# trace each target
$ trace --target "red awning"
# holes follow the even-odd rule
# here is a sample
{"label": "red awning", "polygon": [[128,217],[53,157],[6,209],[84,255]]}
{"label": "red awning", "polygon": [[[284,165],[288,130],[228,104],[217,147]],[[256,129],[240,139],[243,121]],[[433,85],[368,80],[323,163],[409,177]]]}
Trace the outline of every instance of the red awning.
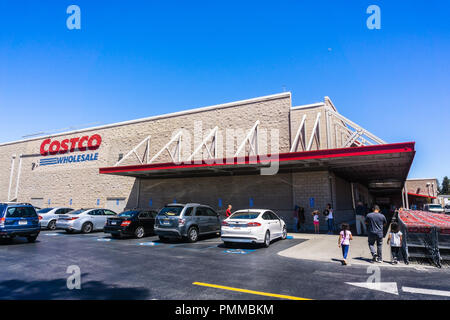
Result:
{"label": "red awning", "polygon": [[147,178],[160,178],[202,176],[234,175],[245,174],[259,174],[261,168],[270,166],[270,162],[279,162],[279,172],[287,172],[321,170],[330,170],[350,181],[364,183],[390,181],[398,181],[403,183],[406,179],[415,154],[414,142],[401,143],[345,148],[283,153],[265,158],[255,157],[221,159],[175,164],[177,163],[163,163],[108,167],[100,168],[98,173]]}
{"label": "red awning", "polygon": [[436,197],[427,195],[419,194],[412,193],[408,192],[408,194],[407,192],[408,196],[423,197],[432,199],[436,199]]}

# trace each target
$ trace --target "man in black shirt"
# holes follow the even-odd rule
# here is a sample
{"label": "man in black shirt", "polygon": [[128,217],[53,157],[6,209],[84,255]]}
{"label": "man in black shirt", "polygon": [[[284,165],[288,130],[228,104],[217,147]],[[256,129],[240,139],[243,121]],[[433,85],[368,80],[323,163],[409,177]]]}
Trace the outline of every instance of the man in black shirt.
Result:
{"label": "man in black shirt", "polygon": [[[384,215],[380,213],[380,209],[378,205],[374,205],[374,212],[368,214],[365,220],[368,227],[368,241],[370,250],[373,258],[372,261],[375,262],[382,262],[382,249],[383,231],[383,227],[388,223]],[[377,245],[377,249],[375,253],[375,241]]]}

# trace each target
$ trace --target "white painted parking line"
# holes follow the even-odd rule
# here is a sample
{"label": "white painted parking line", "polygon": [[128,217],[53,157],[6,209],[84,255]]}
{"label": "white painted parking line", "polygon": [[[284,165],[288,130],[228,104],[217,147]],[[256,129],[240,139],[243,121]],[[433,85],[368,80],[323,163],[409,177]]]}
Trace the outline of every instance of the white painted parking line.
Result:
{"label": "white painted parking line", "polygon": [[346,284],[359,287],[377,291],[380,291],[396,295],[398,295],[398,290],[397,283],[395,282],[346,282]]}
{"label": "white painted parking line", "polygon": [[143,246],[155,246],[160,245],[160,243],[152,242],[140,242],[142,243],[138,243],[138,245]]}
{"label": "white painted parking line", "polygon": [[418,288],[406,287],[402,287],[402,291],[404,292],[420,294],[433,295],[441,296],[450,297],[450,291],[437,290],[431,289]]}

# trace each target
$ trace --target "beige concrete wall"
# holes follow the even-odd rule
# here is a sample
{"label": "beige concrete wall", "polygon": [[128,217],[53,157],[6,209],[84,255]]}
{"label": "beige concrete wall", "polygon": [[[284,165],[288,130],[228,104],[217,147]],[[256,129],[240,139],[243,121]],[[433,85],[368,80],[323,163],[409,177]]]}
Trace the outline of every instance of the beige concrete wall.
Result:
{"label": "beige concrete wall", "polygon": [[[162,179],[141,179],[140,184],[139,206],[144,207],[149,205],[151,199],[152,207],[156,209],[173,202],[182,203],[195,202],[209,205],[223,215],[228,204],[233,205],[233,210],[246,209],[250,208],[250,197],[253,202],[253,208],[267,209],[271,209],[283,217],[289,217],[292,213],[292,199],[291,174],[278,174],[271,176],[254,175],[250,176],[228,176]],[[136,202],[130,202],[129,206],[134,206]],[[219,199],[221,200],[223,206],[219,207]]]}
{"label": "beige concrete wall", "polygon": [[[202,121],[203,132],[206,137],[212,127],[218,126],[224,137],[226,129],[240,129],[244,135],[254,124],[256,120],[260,121],[260,131],[267,130],[269,142],[272,128],[279,130],[279,152],[288,152],[290,147],[289,116],[291,105],[290,92],[278,95],[265,97],[202,109],[193,110],[188,113],[165,116],[134,122],[84,130],[68,134],[58,134],[51,138],[59,140],[87,135],[98,134],[102,136],[102,145],[98,150],[90,152],[75,152],[59,156],[77,155],[86,153],[99,152],[98,161],[79,163],[71,163],[36,167],[32,170],[33,163],[38,164],[43,157],[39,153],[42,137],[21,142],[0,145],[0,201],[10,200],[14,197],[17,181],[19,181],[18,194],[18,201],[31,201],[31,198],[43,198],[46,205],[51,198],[51,206],[67,205],[72,198],[72,207],[97,207],[97,199],[100,199],[100,206],[104,206],[107,197],[129,197],[135,182],[133,178],[97,174],[99,167],[114,166],[120,154],[125,154],[147,136],[151,135],[150,154],[154,155],[169,141],[173,133],[181,129],[192,134],[192,139],[183,139],[182,150],[194,151],[193,129],[196,121]],[[11,169],[11,156],[17,155],[11,189],[11,198],[7,200]],[[20,180],[17,180],[19,154],[23,154]],[[154,163],[171,161],[166,151]],[[122,163],[123,165],[140,163],[132,157]],[[143,148],[137,151],[141,157],[146,149]],[[241,141],[235,140],[235,147]]]}
{"label": "beige concrete wall", "polygon": [[[298,172],[292,174],[293,180],[293,184],[294,204],[304,207],[305,209],[306,224],[311,227],[313,222],[312,215],[311,215],[314,210],[319,210],[321,213],[325,208],[327,204],[332,202],[331,190],[328,171],[313,171],[311,172]],[[310,207],[310,198],[314,198],[314,206]],[[324,225],[325,221],[322,215],[320,217],[322,225]],[[292,215],[289,223],[293,223]]]}
{"label": "beige concrete wall", "polygon": [[[437,197],[437,179],[411,179],[406,181],[405,185],[408,193],[418,194],[422,195],[427,196]],[[429,184],[428,188],[427,184]]]}

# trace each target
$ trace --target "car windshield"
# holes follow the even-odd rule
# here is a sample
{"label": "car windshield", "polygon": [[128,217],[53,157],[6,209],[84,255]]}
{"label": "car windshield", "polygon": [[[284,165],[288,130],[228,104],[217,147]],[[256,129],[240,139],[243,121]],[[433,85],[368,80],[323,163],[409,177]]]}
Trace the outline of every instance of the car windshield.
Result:
{"label": "car windshield", "polygon": [[237,212],[230,216],[230,219],[255,219],[261,214],[258,212]]}
{"label": "car windshield", "polygon": [[126,211],[121,213],[117,216],[122,217],[131,217],[137,214],[139,212],[137,211]]}
{"label": "car windshield", "polygon": [[181,213],[184,207],[180,206],[167,206],[163,208],[162,208],[158,214],[158,215],[171,216],[179,216]]}
{"label": "car windshield", "polygon": [[77,215],[87,210],[88,209],[78,209],[80,210],[76,210],[68,212],[68,214],[75,215]]}
{"label": "car windshield", "polygon": [[45,208],[43,209],[42,209],[36,212],[39,214],[42,214],[47,213],[53,209],[54,208]]}

